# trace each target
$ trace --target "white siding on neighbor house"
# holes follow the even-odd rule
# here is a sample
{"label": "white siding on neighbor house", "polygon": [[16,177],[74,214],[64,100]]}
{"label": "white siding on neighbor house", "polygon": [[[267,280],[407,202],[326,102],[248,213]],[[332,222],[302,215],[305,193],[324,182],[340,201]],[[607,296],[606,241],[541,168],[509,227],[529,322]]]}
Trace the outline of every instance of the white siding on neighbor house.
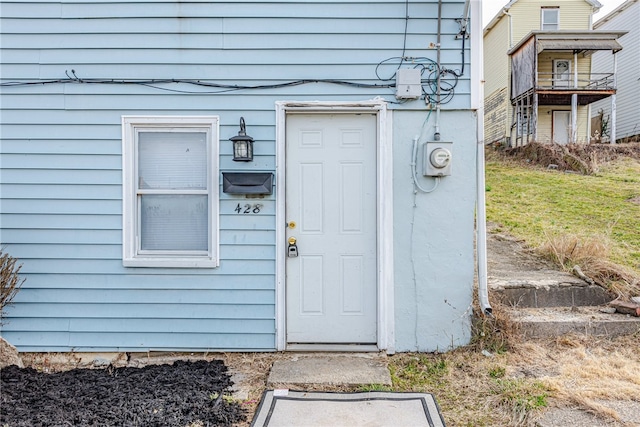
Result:
{"label": "white siding on neighbor house", "polygon": [[[532,31],[541,29],[541,7],[558,7],[560,20],[559,25],[559,30],[589,30],[591,25],[591,16],[594,11],[592,6],[586,0],[517,0],[508,10],[509,15],[502,15],[499,19],[485,34],[484,56],[485,66],[485,98],[487,105],[496,108],[497,100],[501,100],[501,94],[497,91],[502,87],[508,87],[510,78],[510,64],[508,56],[500,45],[508,45],[511,38],[511,47],[517,44]],[[485,139],[489,142],[499,140],[510,134],[511,123],[513,119],[512,107],[509,99],[504,103],[503,110],[493,112],[489,116],[485,111]],[[539,121],[538,132],[538,137],[542,138],[545,133],[550,132],[550,125],[541,127]],[[584,139],[587,133],[586,126],[579,128],[579,139]],[[579,72],[589,72],[585,68],[585,63],[581,62]],[[503,135],[501,127],[505,128]]]}
{"label": "white siding on neighbor house", "polygon": [[509,80],[509,58],[507,54],[509,47],[509,26],[508,19],[501,19],[496,25],[484,34],[484,75],[485,83],[484,87],[485,99],[485,139],[487,143],[503,140],[508,133],[509,126],[508,119],[511,108],[507,87]]}
{"label": "white siding on neighbor house", "polygon": [[[406,13],[404,0],[351,0],[346,2],[270,0],[216,2],[146,1],[2,1],[2,83],[27,80],[54,81],[76,74],[79,80],[104,79],[102,84],[81,82],[2,87],[1,147],[1,244],[23,264],[21,273],[27,279],[9,312],[2,334],[22,351],[275,350],[275,196],[252,200],[220,192],[220,268],[213,269],[126,268],[122,264],[122,115],[216,115],[220,117],[220,171],[275,171],[275,100],[363,100],[380,96],[394,102],[393,88],[371,88],[319,83],[260,90],[213,88],[181,83],[149,82],[153,80],[198,80],[230,85],[265,85],[303,79],[335,79],[382,85],[389,82],[376,78],[376,66],[383,60],[402,55]],[[436,41],[438,1],[411,1],[405,54],[435,59],[435,50],[426,48]],[[464,6],[462,1],[444,1],[442,64],[445,68],[460,69],[461,45],[455,38]],[[230,138],[238,134],[240,116],[245,118],[248,134],[255,138],[255,160],[249,163],[233,163]],[[456,95],[443,109],[470,109],[469,63],[456,88]],[[236,214],[236,204],[263,203],[259,214]],[[424,101],[391,107],[399,109],[424,109]],[[139,84],[107,84],[118,79],[145,80]],[[394,66],[379,67],[382,78],[393,72]]]}
{"label": "white siding on neighbor house", "polygon": [[591,25],[591,16],[594,11],[592,6],[586,0],[517,0],[509,10],[509,12],[512,16],[513,40],[514,45],[524,38],[527,34],[533,30],[541,30],[541,9],[544,7],[558,7],[560,20],[559,25],[559,30],[589,30]]}
{"label": "white siding on neighbor house", "polygon": [[[538,142],[552,142],[552,125],[553,111],[571,111],[571,106],[540,106],[538,111]],[[588,142],[586,135],[586,131],[588,124],[588,106],[578,106],[577,113],[577,122],[576,122],[578,131],[577,138],[577,143],[583,143]],[[568,135],[569,133],[570,129],[566,129]]]}
{"label": "white siding on neighbor house", "polygon": [[[594,29],[603,31],[610,30],[627,30],[627,34],[619,38],[619,42],[624,48],[616,54],[617,60],[616,126],[616,139],[620,139],[640,135],[640,107],[637,102],[640,95],[640,28],[638,24],[640,20],[640,1],[629,0],[620,6],[620,13],[613,12],[594,24]],[[593,54],[592,69],[594,73],[613,72],[613,55],[607,50]],[[611,97],[592,104],[591,117],[598,116],[601,110],[604,114],[605,120],[611,117]]]}

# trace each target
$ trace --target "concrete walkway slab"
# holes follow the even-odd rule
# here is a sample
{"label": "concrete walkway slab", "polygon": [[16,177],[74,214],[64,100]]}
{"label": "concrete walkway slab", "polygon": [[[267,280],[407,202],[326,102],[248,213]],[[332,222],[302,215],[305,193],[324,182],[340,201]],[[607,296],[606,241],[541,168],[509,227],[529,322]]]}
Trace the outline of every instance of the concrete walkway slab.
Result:
{"label": "concrete walkway slab", "polygon": [[535,423],[536,427],[556,427],[561,426],[584,427],[623,427],[625,425],[614,420],[604,420],[596,416],[581,409],[575,408],[551,408],[539,419]]}
{"label": "concrete walkway slab", "polygon": [[553,407],[548,409],[536,422],[536,427],[551,427],[562,426],[583,427],[636,427],[640,426],[640,402],[635,401],[607,400],[598,399],[594,402],[616,413],[618,418],[617,422],[614,418],[603,419],[580,408],[571,408]]}
{"label": "concrete walkway slab", "polygon": [[264,395],[260,406],[251,427],[273,427],[294,426],[317,427],[352,427],[356,426],[383,427],[409,426],[416,427],[446,427],[433,395],[426,393],[402,393],[380,392],[347,393],[301,392],[282,390],[268,390]]}
{"label": "concrete walkway slab", "polygon": [[352,354],[348,356],[342,355],[305,355],[295,356],[288,360],[277,360],[273,365],[267,381],[267,387],[272,387],[283,384],[290,385],[354,385],[368,385],[372,384],[391,385],[391,378],[385,360],[380,356]]}

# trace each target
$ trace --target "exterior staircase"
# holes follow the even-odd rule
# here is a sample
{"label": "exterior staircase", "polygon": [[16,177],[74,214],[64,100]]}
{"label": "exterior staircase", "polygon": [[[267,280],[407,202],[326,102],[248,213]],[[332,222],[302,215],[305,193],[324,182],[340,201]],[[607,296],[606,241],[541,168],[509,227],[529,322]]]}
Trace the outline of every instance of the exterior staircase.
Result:
{"label": "exterior staircase", "polygon": [[597,336],[613,336],[640,333],[640,317],[620,313],[608,304],[616,298],[600,286],[591,284],[571,274],[560,270],[536,256],[519,241],[510,236],[498,233],[490,233],[487,240],[488,250],[488,286],[494,300],[501,302],[509,317],[516,324],[523,335],[528,338],[549,338],[569,334],[581,334]]}
{"label": "exterior staircase", "polygon": [[538,283],[531,281],[527,283],[513,283],[508,286],[494,289],[501,302],[507,306],[511,320],[516,322],[524,336],[530,338],[547,338],[570,334],[582,334],[596,336],[613,336],[634,334],[640,331],[640,318],[616,312],[615,308],[609,307],[608,303],[614,299],[602,287],[581,283]]}

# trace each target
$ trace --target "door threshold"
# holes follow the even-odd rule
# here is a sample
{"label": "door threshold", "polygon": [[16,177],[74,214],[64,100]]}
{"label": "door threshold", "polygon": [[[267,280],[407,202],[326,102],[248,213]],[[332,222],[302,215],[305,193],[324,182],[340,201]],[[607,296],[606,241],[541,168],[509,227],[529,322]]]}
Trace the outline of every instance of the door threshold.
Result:
{"label": "door threshold", "polygon": [[380,350],[377,345],[373,344],[298,344],[287,344],[286,351],[311,352],[379,352]]}

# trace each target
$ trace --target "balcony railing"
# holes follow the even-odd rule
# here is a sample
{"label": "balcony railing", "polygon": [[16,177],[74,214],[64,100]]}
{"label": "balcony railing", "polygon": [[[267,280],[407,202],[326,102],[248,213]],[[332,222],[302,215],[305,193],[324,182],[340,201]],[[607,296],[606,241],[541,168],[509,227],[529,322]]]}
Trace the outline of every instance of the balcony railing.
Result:
{"label": "balcony railing", "polygon": [[537,83],[536,87],[539,89],[548,89],[569,90],[573,89],[594,90],[608,90],[615,89],[613,73],[578,73],[576,83],[575,76],[573,73],[560,76],[553,73],[538,73]]}

